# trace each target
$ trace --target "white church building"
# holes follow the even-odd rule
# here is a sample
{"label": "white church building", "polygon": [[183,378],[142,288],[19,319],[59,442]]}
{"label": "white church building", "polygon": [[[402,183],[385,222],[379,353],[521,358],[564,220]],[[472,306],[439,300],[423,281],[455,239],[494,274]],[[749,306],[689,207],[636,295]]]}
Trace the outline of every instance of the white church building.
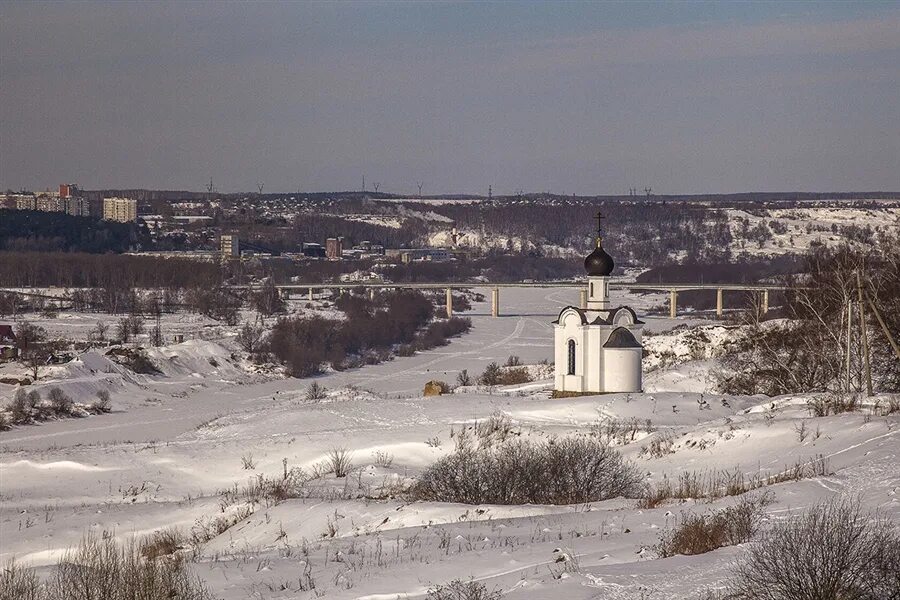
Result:
{"label": "white church building", "polygon": [[609,281],[614,265],[612,257],[603,250],[598,226],[597,246],[584,260],[587,279],[586,307],[566,306],[554,322],[555,364],[555,391],[560,392],[592,394],[618,392],[642,392],[642,330],[644,323],[638,319],[634,310],[627,306],[611,306],[609,298]]}

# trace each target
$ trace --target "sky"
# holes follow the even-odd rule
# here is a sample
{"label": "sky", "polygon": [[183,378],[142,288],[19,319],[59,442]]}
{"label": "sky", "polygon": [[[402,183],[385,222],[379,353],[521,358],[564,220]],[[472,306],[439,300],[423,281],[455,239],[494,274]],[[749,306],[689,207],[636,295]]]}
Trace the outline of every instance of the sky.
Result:
{"label": "sky", "polygon": [[367,189],[410,194],[422,183],[423,194],[546,192],[572,194],[623,194],[631,187],[666,194],[766,191],[900,191],[900,3],[780,2],[553,2],[358,2],[297,3],[111,2],[0,2],[0,189],[46,189],[71,181],[85,189],[132,188],[203,190],[211,179],[220,192],[256,191],[260,182],[266,192],[358,190],[365,176]]}

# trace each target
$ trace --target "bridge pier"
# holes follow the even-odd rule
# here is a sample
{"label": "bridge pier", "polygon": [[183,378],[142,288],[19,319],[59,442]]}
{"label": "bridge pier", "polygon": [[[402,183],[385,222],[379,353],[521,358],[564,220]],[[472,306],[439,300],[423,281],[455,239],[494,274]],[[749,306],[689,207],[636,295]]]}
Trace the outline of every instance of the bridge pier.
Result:
{"label": "bridge pier", "polygon": [[309,301],[313,301],[314,299],[314,290],[311,286],[308,290],[308,299]]}
{"label": "bridge pier", "polygon": [[723,317],[723,294],[724,290],[721,288],[717,289],[716,312],[717,317]]}
{"label": "bridge pier", "polygon": [[761,309],[763,314],[767,313],[769,309],[769,290],[762,290],[762,307]]}
{"label": "bridge pier", "polygon": [[675,318],[677,315],[677,299],[678,291],[673,289],[669,291],[670,295],[669,302],[670,306],[669,308],[670,318]]}
{"label": "bridge pier", "polygon": [[375,295],[375,289],[373,288],[369,288],[368,292],[368,296],[370,301],[374,301]]}
{"label": "bridge pier", "polygon": [[499,288],[493,288],[491,293],[492,311],[492,317],[499,317]]}
{"label": "bridge pier", "polygon": [[452,318],[453,314],[452,293],[452,289],[447,287],[446,292],[446,314],[447,318]]}
{"label": "bridge pier", "polygon": [[587,290],[583,289],[581,290],[580,291],[580,308],[584,310],[585,309],[587,308]]}

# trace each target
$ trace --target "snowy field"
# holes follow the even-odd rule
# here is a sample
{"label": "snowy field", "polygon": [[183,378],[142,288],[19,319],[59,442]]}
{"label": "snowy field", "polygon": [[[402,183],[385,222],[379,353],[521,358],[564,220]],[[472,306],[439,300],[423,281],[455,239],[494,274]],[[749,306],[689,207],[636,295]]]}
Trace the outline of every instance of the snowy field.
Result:
{"label": "snowy field", "polygon": [[[453,450],[459,431],[501,412],[518,435],[538,440],[565,435],[591,435],[611,419],[650,420],[652,427],[616,444],[652,484],[688,471],[708,474],[726,470],[751,476],[778,474],[795,463],[825,457],[830,475],[767,486],[775,501],[765,509],[773,523],[826,498],[846,493],[900,521],[900,416],[874,416],[867,411],[813,419],[806,408],[807,397],[723,397],[712,393],[713,358],[686,345],[684,333],[664,333],[684,319],[645,318],[653,335],[644,393],[549,399],[550,380],[491,390],[468,387],[440,397],[422,397],[422,386],[433,378],[453,383],[461,368],[476,376],[488,363],[516,355],[527,365],[552,358],[552,321],[564,305],[577,302],[577,290],[519,289],[501,291],[501,318],[491,318],[489,302],[474,304],[472,331],[441,348],[373,366],[317,377],[330,392],[320,401],[305,398],[310,380],[283,379],[253,371],[230,355],[235,349],[227,333],[190,336],[185,343],[150,351],[163,376],[134,375],[95,352],[52,370],[45,381],[88,397],[102,386],[113,391],[113,413],[15,428],[0,435],[0,557],[47,567],[87,532],[109,532],[122,539],[172,527],[208,537],[196,554],[195,570],[220,598],[315,598],[383,600],[422,598],[430,585],[472,577],[505,592],[504,598],[641,599],[697,598],[699,591],[722,580],[741,547],[727,547],[702,555],[658,559],[650,548],[683,511],[704,512],[732,504],[736,500],[669,502],[652,509],[639,509],[635,500],[618,499],[578,506],[480,506],[402,501],[388,492]],[[230,492],[259,477],[278,478],[285,468],[313,472],[330,451],[341,446],[352,452],[352,474],[340,479],[326,475],[316,480],[316,493],[274,505],[248,505]],[[660,302],[657,297],[620,299],[642,309]],[[726,328],[708,329],[711,346],[728,337]],[[662,439],[667,451],[654,457],[643,449]],[[210,323],[187,320],[184,332],[197,332]],[[0,384],[0,404],[12,397],[13,387]]]}

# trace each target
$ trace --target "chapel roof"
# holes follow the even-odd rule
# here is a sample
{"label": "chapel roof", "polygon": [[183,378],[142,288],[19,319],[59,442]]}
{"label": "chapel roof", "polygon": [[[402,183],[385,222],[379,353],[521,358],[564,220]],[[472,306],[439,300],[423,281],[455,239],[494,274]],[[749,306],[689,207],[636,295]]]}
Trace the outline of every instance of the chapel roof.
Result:
{"label": "chapel roof", "polygon": [[[626,306],[622,306],[596,311],[590,311],[574,306],[567,306],[560,312],[560,316],[567,310],[573,310],[579,314],[581,318],[582,325],[612,325],[616,314],[621,310],[625,310],[631,313],[635,325],[642,325],[646,323],[639,320],[634,310],[630,307]],[[589,321],[587,312],[597,312],[598,314],[594,319]],[[552,323],[559,324],[559,317]]]}
{"label": "chapel roof", "polygon": [[603,348],[642,348],[641,344],[636,339],[632,333],[627,329],[623,327],[617,327],[610,335],[607,341],[603,346]]}

